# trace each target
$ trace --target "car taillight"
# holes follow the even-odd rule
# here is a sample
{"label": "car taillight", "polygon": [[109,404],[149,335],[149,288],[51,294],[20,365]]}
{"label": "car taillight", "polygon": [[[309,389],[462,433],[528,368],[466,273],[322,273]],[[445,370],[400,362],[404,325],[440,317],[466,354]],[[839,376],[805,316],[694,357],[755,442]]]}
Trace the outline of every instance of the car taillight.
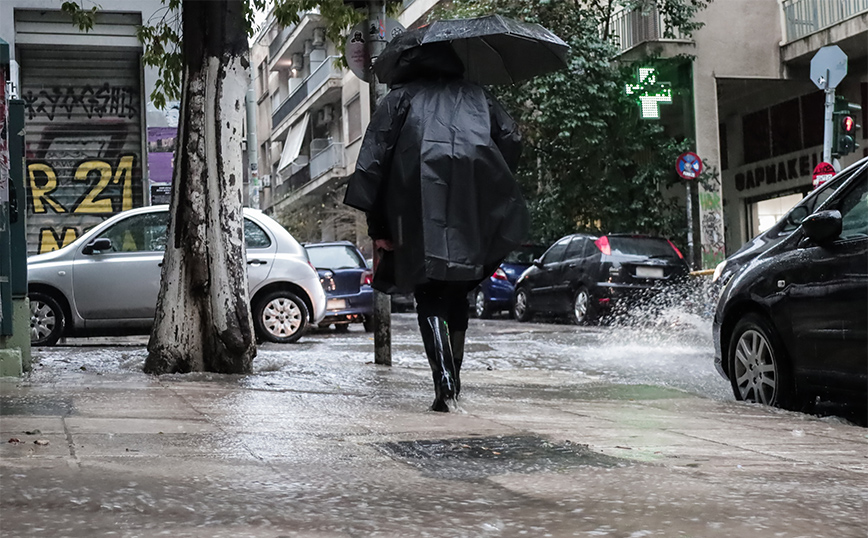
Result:
{"label": "car taillight", "polygon": [[611,255],[611,248],[607,236],[603,236],[598,238],[594,243],[601,252],[606,255]]}
{"label": "car taillight", "polygon": [[502,268],[498,268],[492,276],[492,278],[500,280],[508,280],[508,278],[506,274],[503,270]]}
{"label": "car taillight", "polygon": [[676,253],[680,259],[684,259],[683,255],[682,254],[678,248],[670,241],[672,240],[667,240],[670,245]]}
{"label": "car taillight", "polygon": [[372,279],[373,273],[370,271],[364,271],[361,276],[360,285],[371,285],[372,283]]}

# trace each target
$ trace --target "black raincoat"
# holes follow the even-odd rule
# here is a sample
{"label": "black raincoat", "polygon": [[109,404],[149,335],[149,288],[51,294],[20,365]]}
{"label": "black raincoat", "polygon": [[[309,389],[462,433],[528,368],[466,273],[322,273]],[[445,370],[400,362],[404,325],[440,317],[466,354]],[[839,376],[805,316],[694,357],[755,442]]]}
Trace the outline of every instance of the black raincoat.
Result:
{"label": "black raincoat", "polygon": [[371,238],[392,240],[395,250],[380,263],[373,285],[383,292],[412,292],[415,286],[431,280],[479,282],[494,271],[506,255],[524,240],[529,226],[529,213],[512,173],[520,156],[520,136],[516,124],[494,98],[481,87],[460,78],[464,66],[445,43],[445,47],[426,45],[404,52],[389,94],[379,104],[368,127],[343,203],[366,212]]}

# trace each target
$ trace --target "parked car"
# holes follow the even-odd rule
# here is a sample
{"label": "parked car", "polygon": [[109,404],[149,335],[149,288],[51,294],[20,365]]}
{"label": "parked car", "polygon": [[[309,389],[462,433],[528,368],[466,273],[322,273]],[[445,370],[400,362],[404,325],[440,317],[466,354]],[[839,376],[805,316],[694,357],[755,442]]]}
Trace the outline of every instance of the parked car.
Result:
{"label": "parked car", "polygon": [[361,322],[367,332],[373,331],[373,304],[372,273],[359,249],[353,243],[346,241],[305,244],[311,262],[317,270],[327,297],[326,315],[320,322],[320,326],[326,327],[334,323],[337,331],[346,331],[350,323]]}
{"label": "parked car", "polygon": [[[148,334],[152,328],[159,289],[168,222],[168,206],[150,206],[122,212],[97,225],[70,244],[56,251],[28,258],[28,289],[31,313],[31,344],[36,345],[53,345],[63,336],[130,334]],[[318,323],[325,316],[326,298],[318,276],[302,246],[279,224],[259,211],[244,208],[244,224],[250,297],[254,326],[258,338],[279,343],[295,342],[304,333],[309,323]]]}
{"label": "parked car", "polygon": [[515,285],[514,310],[516,320],[527,321],[537,312],[568,314],[574,323],[581,324],[589,322],[616,302],[652,293],[687,275],[689,269],[679,250],[665,238],[638,235],[618,234],[601,235],[575,234],[560,239],[553,245],[520,276]]}
{"label": "parked car", "polygon": [[730,382],[736,399],[788,408],[797,408],[818,396],[835,400],[845,398],[864,405],[868,383],[868,200],[866,194],[868,175],[864,166],[857,173],[849,175],[826,200],[789,235],[739,269],[723,287],[713,321],[716,368]]}
{"label": "parked car", "polygon": [[814,190],[792,208],[774,225],[745,244],[717,266],[712,278],[713,283],[718,287],[723,285],[743,266],[759,255],[787,238],[792,232],[798,228],[804,218],[811,214],[842,185],[855,175],[865,172],[868,167],[868,158],[863,158],[840,172],[832,179]]}
{"label": "parked car", "polygon": [[545,251],[545,246],[530,245],[523,245],[507,255],[496,271],[488,278],[482,281],[476,289],[472,291],[471,302],[474,315],[482,319],[490,318],[494,313],[507,310],[514,315],[512,311],[515,282],[524,271],[533,264],[534,260],[542,256]]}

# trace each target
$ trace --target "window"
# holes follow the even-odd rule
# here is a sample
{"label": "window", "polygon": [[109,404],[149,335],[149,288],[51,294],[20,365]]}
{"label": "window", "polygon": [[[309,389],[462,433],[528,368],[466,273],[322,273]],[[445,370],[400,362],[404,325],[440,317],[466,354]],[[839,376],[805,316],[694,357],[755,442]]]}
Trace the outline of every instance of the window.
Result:
{"label": "window", "polygon": [[841,201],[839,209],[842,215],[842,231],[840,237],[845,240],[868,237],[868,190],[866,190],[868,176],[864,172],[862,176],[851,190]]}
{"label": "window", "polygon": [[570,241],[569,237],[562,239],[550,248],[543,257],[542,264],[550,264],[559,262],[563,260],[565,252]]}
{"label": "window", "polygon": [[570,243],[568,247],[566,252],[565,259],[569,260],[576,259],[584,257],[585,247],[587,240],[582,237],[575,237]]}
{"label": "window", "polygon": [[766,159],[771,157],[770,138],[769,111],[767,108],[759,111],[743,116],[742,120],[743,126],[744,162],[746,164]]}
{"label": "window", "polygon": [[246,248],[268,248],[271,244],[271,240],[267,233],[258,225],[245,217],[244,222],[244,232]]}
{"label": "window", "polygon": [[824,92],[819,91],[801,97],[801,105],[803,136],[803,147],[809,147],[822,146],[824,142],[824,103],[825,99]]}
{"label": "window", "polygon": [[259,64],[258,71],[258,75],[260,95],[265,95],[268,91],[268,83],[269,75],[267,67],[267,59]]}
{"label": "window", "polygon": [[800,113],[800,103],[799,99],[793,99],[771,107],[771,123],[774,127],[772,134],[772,155],[777,156],[798,151],[802,148],[802,133]]}
{"label": "window", "polygon": [[350,144],[362,136],[361,111],[361,99],[357,96],[346,105],[347,121],[348,128],[347,139]]}
{"label": "window", "polygon": [[132,216],[112,226],[98,237],[112,240],[112,252],[137,252],[164,251],[167,234],[167,223],[168,215],[165,211]]}
{"label": "window", "polygon": [[526,245],[518,248],[507,255],[503,263],[522,264],[532,264],[534,260],[541,258],[545,252],[545,248],[540,246],[532,245]]}
{"label": "window", "polygon": [[311,262],[316,268],[334,270],[353,268],[366,268],[367,264],[354,247],[339,245],[334,246],[312,247],[306,248]]}

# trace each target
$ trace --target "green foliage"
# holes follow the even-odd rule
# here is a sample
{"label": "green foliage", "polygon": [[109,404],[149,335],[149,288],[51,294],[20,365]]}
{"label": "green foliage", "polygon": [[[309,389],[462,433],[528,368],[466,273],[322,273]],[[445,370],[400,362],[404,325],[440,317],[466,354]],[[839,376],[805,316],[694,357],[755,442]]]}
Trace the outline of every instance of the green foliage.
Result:
{"label": "green foliage", "polygon": [[[692,148],[689,140],[676,140],[665,135],[660,124],[640,119],[635,99],[624,92],[625,85],[635,81],[635,67],[614,62],[618,49],[601,31],[615,3],[606,1],[502,0],[454,0],[452,8],[440,10],[433,15],[438,18],[458,18],[496,13],[539,24],[551,30],[572,47],[568,69],[531,80],[518,86],[491,88],[521,126],[525,144],[518,175],[531,210],[534,240],[548,243],[566,234],[578,231],[600,231],[650,233],[676,237],[686,237],[686,216],[683,208],[684,188],[674,188],[668,198],[664,193],[680,181],[674,171],[674,163],[679,154]],[[696,12],[707,3],[696,0],[659,0],[656,8],[686,33],[700,27],[692,20]],[[647,2],[631,2],[648,7]],[[655,65],[650,58],[645,65]]]}

